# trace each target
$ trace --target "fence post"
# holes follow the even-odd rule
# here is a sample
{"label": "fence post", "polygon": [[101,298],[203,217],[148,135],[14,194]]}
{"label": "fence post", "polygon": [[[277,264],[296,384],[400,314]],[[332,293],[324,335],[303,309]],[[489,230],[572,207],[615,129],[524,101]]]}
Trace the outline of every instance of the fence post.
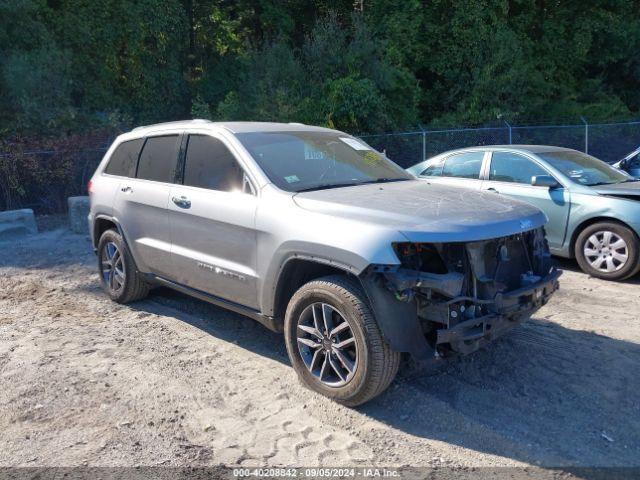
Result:
{"label": "fence post", "polygon": [[505,120],[503,120],[506,125],[508,129],[509,135],[509,144],[512,145],[512,128],[510,124]]}
{"label": "fence post", "polygon": [[588,123],[583,116],[580,116],[581,121],[584,123],[585,127],[585,144],[584,151],[587,155],[588,153],[589,131],[589,125]]}
{"label": "fence post", "polygon": [[426,160],[426,131],[421,124],[419,124],[420,128],[422,131],[422,157],[420,161],[422,162],[422,161]]}

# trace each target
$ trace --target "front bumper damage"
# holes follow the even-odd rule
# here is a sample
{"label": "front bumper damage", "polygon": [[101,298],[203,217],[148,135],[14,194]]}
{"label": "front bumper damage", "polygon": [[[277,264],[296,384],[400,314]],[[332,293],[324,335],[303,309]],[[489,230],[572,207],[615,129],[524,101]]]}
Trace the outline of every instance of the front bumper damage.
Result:
{"label": "front bumper damage", "polygon": [[[467,319],[452,325],[450,321],[443,323],[443,328],[437,329],[436,345],[449,345],[453,351],[464,354],[471,353],[509,330],[522,321],[530,317],[534,312],[547,303],[551,295],[558,287],[558,278],[562,272],[555,270],[535,284],[506,294],[498,294],[493,302],[483,304],[495,312],[478,317]],[[461,304],[451,302],[449,306],[449,314],[447,320],[451,320],[451,315],[463,308]]]}
{"label": "front bumper damage", "polygon": [[422,361],[436,357],[472,353],[528,318],[547,302],[557,287],[561,272],[552,266],[543,230],[539,229],[508,237],[460,244],[401,245],[398,251],[402,266],[372,265],[360,279],[376,313],[376,317],[383,334],[394,350],[411,353],[416,360]]}

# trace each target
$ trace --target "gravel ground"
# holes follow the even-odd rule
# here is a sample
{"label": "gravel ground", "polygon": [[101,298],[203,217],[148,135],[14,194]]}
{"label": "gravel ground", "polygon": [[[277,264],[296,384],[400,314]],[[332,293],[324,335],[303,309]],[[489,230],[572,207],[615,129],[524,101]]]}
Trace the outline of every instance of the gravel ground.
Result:
{"label": "gravel ground", "polygon": [[244,465],[357,466],[361,465],[414,466],[640,466],[640,279],[618,284],[588,278],[567,261],[560,291],[530,321],[481,352],[448,363],[417,378],[402,374],[385,394],[359,409],[344,408],[301,387],[288,363],[282,338],[248,319],[164,289],[155,290],[148,299],[129,306],[113,304],[101,293],[88,237],[54,229],[20,241],[0,242],[0,466]]}

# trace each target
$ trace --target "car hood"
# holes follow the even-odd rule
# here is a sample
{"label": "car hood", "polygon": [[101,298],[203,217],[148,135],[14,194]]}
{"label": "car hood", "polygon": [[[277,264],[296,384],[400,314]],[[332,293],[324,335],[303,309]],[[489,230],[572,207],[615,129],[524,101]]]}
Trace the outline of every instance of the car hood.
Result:
{"label": "car hood", "polygon": [[413,180],[381,184],[374,184],[298,193],[293,198],[298,206],[312,212],[341,217],[359,222],[373,223],[384,227],[396,229],[412,242],[450,242],[482,240],[510,235],[542,226],[546,223],[546,217],[540,210],[526,203],[510,199],[495,193],[484,193],[469,189],[432,184],[421,180]]}
{"label": "car hood", "polygon": [[634,182],[628,182],[616,184],[606,185],[600,185],[589,187],[593,190],[600,194],[605,195],[616,196],[633,197],[637,196],[640,201],[640,181],[636,181]]}

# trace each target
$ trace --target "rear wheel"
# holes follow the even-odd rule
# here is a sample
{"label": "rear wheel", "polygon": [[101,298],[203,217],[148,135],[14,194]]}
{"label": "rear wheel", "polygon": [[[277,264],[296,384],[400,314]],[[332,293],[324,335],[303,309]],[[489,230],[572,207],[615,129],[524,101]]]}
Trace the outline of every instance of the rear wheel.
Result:
{"label": "rear wheel", "polygon": [[582,270],[594,277],[610,280],[623,280],[635,274],[640,266],[638,257],[640,249],[638,239],[634,232],[625,226],[620,224],[609,222],[601,222],[586,227],[578,236],[575,246],[575,256]]}
{"label": "rear wheel", "polygon": [[120,234],[116,231],[111,229],[103,232],[98,245],[98,264],[101,282],[103,289],[111,299],[119,303],[128,303],[146,297],[149,291],[149,287],[135,267],[133,259]]}
{"label": "rear wheel", "polygon": [[355,406],[366,402],[384,391],[393,380],[398,370],[401,357],[400,353],[392,351],[384,339],[359,285],[346,277],[337,275],[326,277],[307,283],[294,294],[289,303],[285,318],[285,334],[287,350],[294,369],[303,383],[311,389],[348,406]]}

